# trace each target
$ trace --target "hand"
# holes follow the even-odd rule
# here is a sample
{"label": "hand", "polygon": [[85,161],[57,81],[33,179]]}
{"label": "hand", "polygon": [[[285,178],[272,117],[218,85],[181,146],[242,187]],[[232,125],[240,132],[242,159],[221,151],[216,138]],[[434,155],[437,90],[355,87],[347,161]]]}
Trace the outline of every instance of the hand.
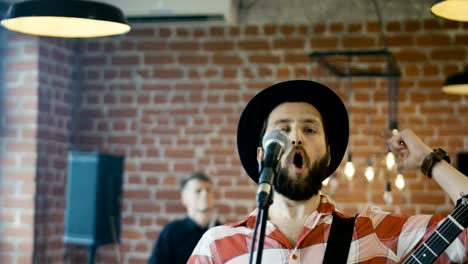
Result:
{"label": "hand", "polygon": [[387,142],[389,149],[394,153],[399,170],[419,169],[421,165],[423,160],[426,156],[432,152],[432,149],[423,142],[419,137],[414,134],[414,132],[408,129],[406,129],[397,133],[390,138]]}

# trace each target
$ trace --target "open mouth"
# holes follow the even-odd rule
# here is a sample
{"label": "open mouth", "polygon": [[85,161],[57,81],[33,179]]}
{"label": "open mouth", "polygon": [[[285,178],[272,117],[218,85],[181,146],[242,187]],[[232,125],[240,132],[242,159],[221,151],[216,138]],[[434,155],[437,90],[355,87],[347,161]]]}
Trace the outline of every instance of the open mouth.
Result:
{"label": "open mouth", "polygon": [[302,168],[303,164],[303,160],[301,155],[299,153],[295,153],[297,154],[294,154],[293,163],[296,167],[301,168]]}
{"label": "open mouth", "polygon": [[304,165],[304,161],[303,154],[301,151],[296,151],[293,156],[292,162],[295,167],[299,169],[302,169]]}

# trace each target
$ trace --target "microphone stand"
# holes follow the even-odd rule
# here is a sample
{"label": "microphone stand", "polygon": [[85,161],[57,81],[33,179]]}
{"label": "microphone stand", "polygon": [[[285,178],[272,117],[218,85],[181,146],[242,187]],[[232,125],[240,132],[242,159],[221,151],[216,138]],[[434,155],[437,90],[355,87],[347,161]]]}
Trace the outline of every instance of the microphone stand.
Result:
{"label": "microphone stand", "polygon": [[249,263],[252,264],[256,238],[259,225],[260,225],[260,230],[258,234],[258,242],[257,247],[256,264],[261,264],[262,258],[266,228],[268,216],[269,208],[273,201],[273,190],[267,195],[262,195],[258,200],[258,208],[254,231],[252,241],[250,255],[249,259]]}

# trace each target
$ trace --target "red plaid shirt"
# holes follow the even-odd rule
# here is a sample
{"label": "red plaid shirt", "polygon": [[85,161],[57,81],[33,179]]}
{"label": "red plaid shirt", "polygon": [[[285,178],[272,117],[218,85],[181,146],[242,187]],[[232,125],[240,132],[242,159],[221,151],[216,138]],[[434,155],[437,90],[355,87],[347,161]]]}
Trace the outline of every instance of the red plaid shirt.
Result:
{"label": "red plaid shirt", "polygon": [[[443,218],[443,216],[417,215],[409,217],[394,215],[369,207],[357,216],[350,248],[348,256],[347,263],[397,263],[401,261],[434,230]],[[322,196],[321,203],[317,209],[307,219],[295,245],[291,244],[271,222],[267,222],[262,263],[268,264],[273,263],[322,263],[333,217],[332,213],[335,209],[334,205],[329,202],[326,196]],[[249,257],[253,231],[257,213],[255,211],[244,220],[234,224],[215,227],[206,232],[194,250],[188,262],[190,264],[218,263],[245,264],[249,262]],[[466,263],[468,253],[468,232],[466,228],[462,233],[437,260],[435,263]]]}

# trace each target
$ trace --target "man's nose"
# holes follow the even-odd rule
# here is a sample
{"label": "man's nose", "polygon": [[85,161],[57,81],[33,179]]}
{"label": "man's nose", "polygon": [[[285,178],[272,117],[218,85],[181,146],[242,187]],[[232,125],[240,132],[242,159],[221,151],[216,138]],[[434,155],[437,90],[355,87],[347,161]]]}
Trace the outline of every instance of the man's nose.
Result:
{"label": "man's nose", "polygon": [[303,142],[301,133],[300,132],[298,129],[292,129],[289,136],[290,136],[291,144],[294,145],[302,145]]}

